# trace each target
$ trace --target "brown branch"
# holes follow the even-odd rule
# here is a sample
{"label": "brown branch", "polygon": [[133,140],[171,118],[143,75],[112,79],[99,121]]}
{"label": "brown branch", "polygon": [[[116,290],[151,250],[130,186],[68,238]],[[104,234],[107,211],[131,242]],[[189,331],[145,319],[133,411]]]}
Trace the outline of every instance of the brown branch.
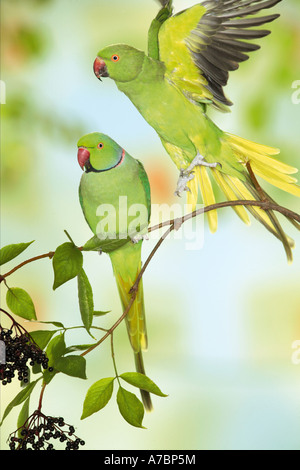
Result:
{"label": "brown branch", "polygon": [[99,341],[92,346],[80,355],[84,356],[101,344],[106,338],[110,336],[117,327],[124,319],[128,313],[137,295],[138,287],[144,273],[155,254],[166,238],[174,229],[180,227],[185,222],[199,215],[206,213],[210,211],[227,207],[232,207],[241,205],[246,206],[256,206],[266,210],[273,210],[279,212],[285,216],[300,222],[300,215],[284,207],[278,205],[268,200],[261,201],[247,200],[238,200],[234,201],[227,201],[206,206],[192,212],[182,217],[177,218],[161,223],[149,228],[147,232],[151,232],[169,225],[168,230],[162,235],[150,254],[138,275],[136,280],[130,290],[132,295],[126,309],[121,316]]}
{"label": "brown branch", "polygon": [[42,387],[39,399],[38,407],[38,411],[41,411],[42,406],[42,402],[45,390],[47,384],[45,381],[42,386]]}
{"label": "brown branch", "polygon": [[[144,273],[155,254],[166,238],[174,229],[178,229],[183,223],[197,216],[208,212],[226,207],[243,206],[256,206],[261,208],[264,210],[274,210],[289,218],[294,220],[300,223],[300,215],[284,207],[278,205],[268,200],[259,201],[249,200],[238,200],[234,201],[225,201],[220,203],[216,203],[199,209],[180,217],[167,221],[158,224],[149,228],[148,233],[155,231],[169,225],[168,230],[162,235],[150,254],[138,275],[136,280],[130,290],[132,295],[128,304],[122,315],[120,317],[98,342],[82,353],[81,356],[84,356],[101,344],[106,338],[110,336],[117,327],[124,319],[128,313],[137,295],[138,287]],[[51,258],[54,256],[54,252],[50,252],[27,260],[20,264],[4,275],[0,276],[0,282],[23,266],[34,261],[45,258]],[[82,246],[78,248],[82,251]]]}
{"label": "brown branch", "polygon": [[110,336],[117,326],[121,323],[128,313],[136,297],[137,293],[137,291],[135,291],[132,296],[125,310],[122,315],[106,333],[100,340],[85,351],[80,356],[84,356],[93,350],[97,347],[106,339]]}
{"label": "brown branch", "polygon": [[5,274],[0,276],[0,282],[4,280],[4,279],[12,274],[22,267],[30,263],[40,259],[48,258],[52,259],[54,255],[54,252],[49,252],[29,259],[21,263],[15,267],[10,271]]}
{"label": "brown branch", "polygon": [[255,188],[257,191],[262,201],[264,201],[268,200],[268,199],[264,191],[258,182],[258,181],[252,169],[250,161],[247,161],[246,163],[246,167],[253,183]]}
{"label": "brown branch", "polygon": [[[261,208],[264,210],[274,210],[289,218],[294,220],[300,223],[300,215],[284,207],[265,199],[259,201],[251,200],[247,200],[225,201],[220,203],[216,203],[199,209],[185,215],[185,216],[169,220],[148,228],[148,233],[149,233],[167,226],[173,226],[171,231],[175,228],[179,228],[183,223],[192,218],[207,212],[220,209],[225,207],[244,206],[256,206]],[[3,275],[0,275],[0,284],[3,280],[5,283],[5,278],[12,274],[22,267],[34,261],[46,258],[52,259],[55,253],[51,251],[50,252],[29,259],[21,263],[8,272]],[[141,277],[150,260],[147,260],[142,271]],[[252,171],[251,166],[248,170],[252,179],[251,171]],[[136,289],[136,281],[131,290]],[[82,246],[77,248],[82,252],[83,248]],[[262,191],[258,183],[257,190],[260,188],[260,192]],[[161,239],[159,243],[161,244],[164,239]],[[171,232],[165,234],[165,238],[170,233]],[[260,194],[263,198],[263,193]],[[254,174],[255,182],[256,180],[255,176]]]}
{"label": "brown branch", "polygon": [[238,200],[234,201],[225,201],[220,203],[216,203],[199,209],[185,215],[185,216],[177,218],[167,221],[163,222],[149,228],[147,232],[151,232],[170,225],[182,224],[188,220],[202,214],[206,213],[210,211],[219,209],[227,207],[242,206],[256,206],[261,208],[264,210],[273,210],[278,212],[287,217],[295,220],[300,223],[300,215],[282,206],[280,206],[268,200],[266,201],[244,200]]}
{"label": "brown branch", "polygon": [[93,350],[97,347],[109,337],[118,326],[125,318],[130,310],[137,295],[138,291],[138,286],[145,271],[154,255],[157,251],[163,242],[169,234],[174,228],[174,223],[161,237],[148,257],[135,282],[130,291],[132,295],[128,304],[122,315],[120,317],[112,326],[100,340],[88,349],[81,354],[81,356],[84,356]]}
{"label": "brown branch", "polygon": [[163,242],[166,238],[174,229],[174,224],[171,224],[171,226],[163,235],[159,240],[150,254],[147,259],[138,275],[136,280],[129,292],[132,293],[136,291],[137,291],[139,283],[141,279],[151,260]]}
{"label": "brown branch", "polygon": [[[128,304],[122,315],[118,319],[99,341],[82,353],[81,356],[83,357],[96,348],[101,344],[110,336],[112,341],[114,331],[125,318],[130,310],[137,296],[139,284],[149,264],[157,251],[167,237],[174,229],[178,229],[183,223],[197,216],[208,212],[226,207],[232,207],[241,205],[246,206],[256,206],[266,210],[272,210],[280,212],[283,215],[300,223],[300,215],[288,209],[271,202],[271,201],[265,199],[261,201],[245,200],[227,201],[204,207],[194,211],[182,217],[177,218],[161,223],[149,228],[148,233],[169,225],[169,227],[156,244],[147,259],[138,275],[136,280],[130,290],[132,295]],[[0,280],[5,282],[5,278],[13,273],[25,265],[34,261],[45,258],[53,258],[55,252],[51,252],[32,258],[20,264],[4,275],[0,276]],[[41,390],[39,401],[38,409],[41,410],[44,392],[47,384],[44,383]],[[82,246],[78,249],[82,250]],[[252,171],[251,166],[249,171]],[[259,184],[257,188],[258,191]]]}

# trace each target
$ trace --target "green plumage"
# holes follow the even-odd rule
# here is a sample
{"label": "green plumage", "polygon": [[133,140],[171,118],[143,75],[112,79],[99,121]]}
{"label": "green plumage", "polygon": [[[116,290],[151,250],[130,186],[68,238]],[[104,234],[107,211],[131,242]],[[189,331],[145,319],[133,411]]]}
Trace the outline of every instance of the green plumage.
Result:
{"label": "green plumage", "polygon": [[[243,199],[260,200],[260,194],[248,171],[249,164],[256,175],[287,192],[300,197],[300,187],[295,184],[298,180],[291,176],[297,169],[284,164],[273,157],[279,154],[278,149],[248,141],[224,132],[214,124],[207,114],[209,105],[226,112],[232,103],[224,94],[230,71],[236,70],[240,63],[248,59],[248,53],[260,48],[251,41],[268,35],[270,31],[255,27],[274,21],[280,15],[255,16],[259,12],[274,6],[282,0],[207,0],[172,16],[172,0],[160,0],[162,8],[151,24],[148,34],[148,54],[124,44],[111,45],[100,50],[94,64],[94,70],[97,77],[109,77],[114,80],[119,90],[125,93],[148,123],[155,129],[163,145],[181,173],[176,192],[187,191],[187,202],[196,206],[199,191],[205,206],[216,203],[212,184],[217,183],[229,200]],[[288,259],[292,259],[291,249],[294,243],[282,230],[275,214],[248,207],[248,211],[283,243]],[[217,228],[217,210],[207,214],[211,231],[215,232]],[[245,223],[251,223],[248,214],[243,206],[233,208]]]}
{"label": "green plumage", "polygon": [[[93,233],[97,236],[99,249],[109,254],[117,284],[123,310],[124,312],[131,298],[130,290],[134,283],[141,268],[141,253],[142,241],[135,238],[142,235],[148,227],[151,209],[150,188],[147,175],[141,163],[132,157],[109,137],[99,133],[92,133],[81,138],[78,143],[78,161],[85,170],[81,178],[79,190],[79,199],[85,218]],[[147,349],[147,337],[143,293],[143,286],[141,281],[138,288],[136,298],[125,319],[130,342],[134,352],[136,366],[138,372],[145,374],[142,355],[142,350]],[[141,391],[142,396],[146,409],[150,410],[152,406],[150,396],[147,392]]]}

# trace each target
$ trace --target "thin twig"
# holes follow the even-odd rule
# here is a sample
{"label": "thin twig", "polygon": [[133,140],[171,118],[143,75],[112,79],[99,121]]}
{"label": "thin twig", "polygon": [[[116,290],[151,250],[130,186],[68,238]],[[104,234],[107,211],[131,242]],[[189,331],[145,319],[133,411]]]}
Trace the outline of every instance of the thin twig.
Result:
{"label": "thin twig", "polygon": [[113,364],[114,369],[117,380],[119,384],[121,386],[119,376],[117,369],[114,350],[113,336],[113,332],[111,332],[111,353]]}
{"label": "thin twig", "polygon": [[43,383],[39,399],[38,410],[39,411],[41,411],[42,406],[42,402],[44,393],[47,383],[45,383],[47,382]]}
{"label": "thin twig", "polygon": [[101,344],[106,338],[110,336],[117,326],[121,323],[128,313],[136,297],[137,293],[137,291],[135,291],[132,296],[125,310],[122,315],[115,323],[98,342],[93,345],[81,354],[82,358],[84,356],[93,350]]}
{"label": "thin twig", "polygon": [[250,161],[247,161],[246,163],[246,167],[250,176],[251,179],[262,201],[267,201],[268,199],[266,194],[260,185],[252,169]]}
{"label": "thin twig", "polygon": [[[286,208],[268,200],[257,201],[253,200],[237,200],[235,201],[226,201],[206,206],[185,215],[185,216],[169,220],[158,224],[148,228],[148,233],[149,233],[167,226],[179,227],[185,222],[192,218],[207,212],[220,209],[225,207],[244,206],[256,206],[266,210],[271,210],[276,211],[287,217],[300,223],[300,215]],[[10,271],[3,275],[0,275],[0,284],[3,280],[5,283],[5,278],[9,276],[22,267],[30,263],[44,258],[48,258],[52,259],[55,253],[51,251],[51,252],[40,255],[29,259],[21,263]],[[82,252],[83,248],[82,246],[77,248]],[[159,241],[161,245],[163,240]],[[137,288],[134,285],[133,289]]]}
{"label": "thin twig", "polygon": [[185,215],[185,216],[169,220],[158,224],[148,228],[148,232],[152,232],[156,230],[160,229],[166,226],[183,223],[199,215],[206,213],[210,211],[227,207],[241,206],[256,206],[261,208],[265,210],[271,210],[276,211],[287,217],[295,220],[300,223],[300,215],[282,206],[280,206],[268,200],[266,201],[244,200],[238,200],[234,201],[226,201],[206,206]]}
{"label": "thin twig", "polygon": [[[137,296],[139,284],[150,262],[159,248],[167,237],[175,228],[179,227],[185,222],[197,216],[208,212],[226,207],[232,207],[241,205],[246,206],[258,206],[265,210],[273,210],[279,212],[285,216],[300,222],[300,215],[288,209],[271,202],[271,201],[265,199],[261,201],[245,200],[227,201],[210,205],[194,211],[182,217],[176,218],[156,225],[149,228],[148,231],[149,232],[169,226],[166,232],[161,237],[151,252],[138,275],[136,280],[130,290],[132,295],[128,304],[122,315],[118,319],[99,341],[82,353],[81,356],[84,356],[96,348],[106,340],[111,335],[111,344],[112,356],[116,373],[117,373],[114,356],[113,343],[113,332],[125,318],[130,310]],[[25,265],[37,260],[45,258],[53,258],[55,252],[50,252],[27,260],[20,264],[4,275],[0,276],[0,280],[5,282],[5,278],[13,273]],[[47,384],[43,383],[39,401],[39,410],[41,409],[43,396]],[[78,249],[82,250],[82,246]],[[257,188],[258,191],[259,184]]]}
{"label": "thin twig", "polygon": [[30,263],[41,259],[48,258],[52,259],[54,255],[54,252],[49,252],[29,259],[21,263],[14,268],[10,271],[0,277],[0,282],[4,280],[4,279],[12,274],[22,267]]}
{"label": "thin twig", "polygon": [[0,311],[9,317],[10,320],[12,321],[13,325],[16,323],[14,318],[6,311],[4,309],[0,308]]}
{"label": "thin twig", "polygon": [[74,246],[76,246],[73,240],[70,235],[67,231],[68,230],[64,230],[64,232],[70,241]]}
{"label": "thin twig", "polygon": [[133,292],[138,290],[138,286],[141,279],[151,260],[163,242],[166,238],[171,232],[174,228],[174,224],[171,225],[171,226],[163,235],[159,240],[150,254],[147,259],[138,275],[136,280],[129,292],[129,293],[133,293]]}
{"label": "thin twig", "polygon": [[145,271],[150,262],[154,255],[168,235],[174,228],[174,223],[161,237],[148,257],[134,284],[131,289],[132,295],[128,304],[126,308],[121,316],[99,341],[93,345],[88,349],[81,354],[81,356],[84,356],[93,350],[97,347],[109,337],[118,326],[125,318],[130,310],[137,295],[138,291],[138,286]]}
{"label": "thin twig", "polygon": [[138,290],[138,286],[144,273],[153,257],[167,236],[177,227],[181,225],[185,222],[197,216],[215,209],[220,209],[226,207],[232,207],[240,205],[251,206],[258,206],[265,210],[272,210],[277,211],[288,217],[300,222],[300,215],[268,200],[263,201],[243,200],[239,200],[235,201],[227,201],[207,206],[194,211],[181,217],[173,219],[149,228],[148,233],[166,226],[170,227],[161,237],[148,257],[130,291],[133,294],[127,307],[120,318],[117,321],[97,343],[83,353],[82,355],[86,354],[103,342],[115,329],[123,320],[128,313],[136,297]]}
{"label": "thin twig", "polygon": [[[274,210],[289,218],[294,220],[300,223],[300,215],[286,208],[267,200],[262,201],[246,200],[238,200],[234,201],[225,201],[220,203],[216,203],[199,209],[185,215],[185,216],[177,218],[149,227],[148,232],[152,232],[169,225],[169,228],[162,236],[157,243],[147,259],[130,291],[132,295],[126,308],[121,316],[99,341],[81,354],[81,356],[84,356],[101,344],[104,340],[112,334],[112,333],[127,315],[137,295],[138,290],[138,286],[144,273],[148,266],[154,255],[168,235],[177,227],[179,227],[185,222],[197,216],[208,212],[226,207],[243,206],[256,206],[266,210]],[[54,255],[54,252],[50,252],[27,260],[20,264],[4,275],[0,277],[0,282],[23,266],[34,261],[47,257],[51,259]],[[82,246],[78,249],[82,250]]]}

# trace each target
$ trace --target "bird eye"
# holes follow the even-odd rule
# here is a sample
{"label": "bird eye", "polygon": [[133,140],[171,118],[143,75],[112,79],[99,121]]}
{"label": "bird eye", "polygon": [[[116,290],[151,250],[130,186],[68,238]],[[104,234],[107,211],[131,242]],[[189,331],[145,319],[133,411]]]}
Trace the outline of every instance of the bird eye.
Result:
{"label": "bird eye", "polygon": [[111,57],[111,60],[115,62],[119,61],[120,58],[119,55],[115,54]]}
{"label": "bird eye", "polygon": [[97,148],[101,149],[105,146],[104,145],[103,143],[99,143],[97,146]]}

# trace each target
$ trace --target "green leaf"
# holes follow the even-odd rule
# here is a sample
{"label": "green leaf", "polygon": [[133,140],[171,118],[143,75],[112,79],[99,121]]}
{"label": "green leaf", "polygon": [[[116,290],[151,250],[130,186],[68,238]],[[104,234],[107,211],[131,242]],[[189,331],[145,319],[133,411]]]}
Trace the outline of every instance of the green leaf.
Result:
{"label": "green leaf", "polygon": [[[55,361],[61,357],[65,352],[66,351],[66,347],[64,338],[64,334],[60,334],[52,338],[52,339],[48,345],[46,350],[46,354],[49,360],[48,364],[48,368],[51,367],[55,367]],[[49,383],[52,379],[57,371],[55,371],[55,370],[51,372],[47,369],[43,372],[44,383]]]}
{"label": "green leaf", "polygon": [[167,395],[163,393],[155,383],[149,378],[143,374],[136,372],[127,372],[129,373],[124,373],[119,376],[128,383],[134,386],[144,390],[161,397],[166,397]]}
{"label": "green leaf", "polygon": [[11,311],[15,314],[25,319],[30,320],[35,320],[37,319],[34,305],[32,300],[28,293],[24,290],[20,288],[11,288],[7,291],[6,300],[7,304]]}
{"label": "green leaf", "polygon": [[77,277],[78,281],[78,290],[79,306],[82,320],[83,324],[88,332],[89,332],[93,321],[94,305],[92,288],[87,276],[83,268],[82,268],[79,273]]}
{"label": "green leaf", "polygon": [[[29,417],[29,407],[30,397],[28,397],[25,401],[18,416],[17,423],[17,429],[21,428]],[[24,437],[20,435],[21,429],[18,433],[18,437],[22,437],[20,438]]]}
{"label": "green leaf", "polygon": [[95,317],[100,316],[107,315],[105,314],[112,312],[110,311],[94,311],[93,314]]}
{"label": "green leaf", "polygon": [[84,419],[96,412],[97,412],[106,406],[112,396],[113,388],[114,377],[110,377],[108,378],[104,378],[96,382],[89,388],[84,401],[82,414],[81,419]]}
{"label": "green leaf", "polygon": [[26,388],[23,388],[9,404],[6,408],[4,412],[2,420],[0,424],[0,426],[1,426],[4,420],[8,415],[13,408],[19,405],[29,397],[33,390],[36,384],[40,379],[40,378],[35,381],[28,384]]}
{"label": "green leaf", "polygon": [[76,355],[70,355],[65,357],[61,357],[55,361],[55,368],[61,372],[65,374],[73,377],[77,377],[82,379],[86,379],[86,361],[84,357]]}
{"label": "green leaf", "polygon": [[53,321],[38,321],[38,323],[45,324],[52,324],[52,325],[57,327],[58,328],[65,328],[63,324],[61,322]]}
{"label": "green leaf", "polygon": [[33,243],[33,241],[27,243],[11,244],[1,248],[0,253],[0,265],[2,265],[8,262],[16,257],[24,251],[27,247]]}
{"label": "green leaf", "polygon": [[125,244],[129,242],[129,238],[122,238],[110,239],[100,240],[98,236],[96,235],[90,239],[86,242],[82,248],[83,251],[91,251],[106,252],[108,253],[120,247]]}
{"label": "green leaf", "polygon": [[95,343],[91,343],[93,344],[88,344],[74,345],[67,347],[66,350],[65,354],[67,354],[71,352],[80,351],[84,351],[95,345]]}
{"label": "green leaf", "polygon": [[42,373],[42,368],[41,364],[33,363],[35,364],[31,367],[33,368],[31,369],[33,374],[38,374]]}
{"label": "green leaf", "polygon": [[52,330],[38,330],[30,332],[30,335],[33,340],[41,350],[44,350],[47,345],[51,339],[52,337],[56,332],[55,330],[51,331]]}
{"label": "green leaf", "polygon": [[54,273],[54,281],[53,288],[54,290],[66,282],[78,275],[82,267],[83,261],[83,257],[81,252],[74,244],[70,242],[66,242],[58,247],[56,250],[52,260]]}
{"label": "green leaf", "polygon": [[126,421],[133,426],[143,428],[145,427],[142,424],[143,419],[144,415],[144,407],[141,401],[137,397],[137,396],[120,386],[117,395],[117,403],[121,414]]}
{"label": "green leaf", "polygon": [[56,359],[60,357],[65,353],[66,347],[64,336],[64,333],[60,333],[51,340],[46,350],[47,355],[49,358],[49,362],[51,357],[51,359]]}
{"label": "green leaf", "polygon": [[95,235],[85,243],[82,249],[84,250],[82,251],[101,251],[101,246],[103,245],[103,241],[101,241],[97,235]]}

